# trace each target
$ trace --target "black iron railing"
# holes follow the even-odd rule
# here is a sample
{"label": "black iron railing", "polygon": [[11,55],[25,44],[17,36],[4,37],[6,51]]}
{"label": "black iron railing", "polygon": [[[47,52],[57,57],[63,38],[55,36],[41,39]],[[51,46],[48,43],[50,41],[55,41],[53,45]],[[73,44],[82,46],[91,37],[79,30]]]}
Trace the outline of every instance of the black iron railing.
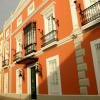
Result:
{"label": "black iron railing", "polygon": [[3,60],[2,63],[2,67],[10,65],[9,64],[9,60],[7,59],[5,60]]}
{"label": "black iron railing", "polygon": [[100,0],[98,1],[92,5],[81,12],[81,16],[82,22],[81,21],[82,26],[100,17]]}
{"label": "black iron railing", "polygon": [[18,61],[22,59],[22,52],[20,51],[21,52],[17,52],[14,56],[14,61]]}
{"label": "black iron railing", "polygon": [[43,47],[53,42],[58,40],[57,33],[57,31],[56,30],[52,30],[52,31],[45,35],[43,35],[42,39],[41,37],[42,43],[41,47],[42,46]]}
{"label": "black iron railing", "polygon": [[6,66],[5,65],[5,60],[3,60],[2,63],[2,67]]}
{"label": "black iron railing", "polygon": [[24,47],[25,51],[25,55],[27,55],[33,52],[36,52],[36,43],[32,43]]}

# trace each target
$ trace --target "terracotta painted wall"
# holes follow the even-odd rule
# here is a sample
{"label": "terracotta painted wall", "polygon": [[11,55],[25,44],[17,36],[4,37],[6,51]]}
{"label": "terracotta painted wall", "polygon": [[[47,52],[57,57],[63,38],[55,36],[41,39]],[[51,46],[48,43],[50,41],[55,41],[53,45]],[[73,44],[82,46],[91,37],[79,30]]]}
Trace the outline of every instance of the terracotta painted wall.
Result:
{"label": "terracotta painted wall", "polygon": [[87,76],[90,80],[90,87],[89,85],[88,90],[89,94],[97,94],[97,91],[96,82],[94,69],[92,53],[91,49],[90,42],[99,38],[100,38],[100,33],[99,35],[100,31],[100,28],[96,28],[98,29],[95,29],[86,33],[84,33],[84,43],[83,41],[82,45],[85,49],[85,54],[86,52],[85,57],[85,59],[84,57],[86,64],[87,62],[88,67],[87,74]]}
{"label": "terracotta painted wall", "polygon": [[[74,44],[75,43],[72,42],[68,43],[62,46],[52,48],[46,51],[40,56],[39,57],[39,61],[42,67],[42,71],[43,75],[41,79],[41,77],[39,77],[39,89],[40,93],[39,91],[40,94],[47,93],[46,89],[48,88],[47,81],[48,83],[47,72],[46,59],[53,56],[58,55],[59,55],[60,66],[58,67],[60,67],[61,81],[62,93],[63,95],[70,94],[74,95],[75,94],[79,94],[79,88],[78,75],[77,70],[75,57]],[[63,50],[64,49],[66,50]]]}
{"label": "terracotta painted wall", "polygon": [[[48,94],[48,82],[46,64],[46,59],[53,56],[58,55],[59,55],[60,67],[61,80],[62,94],[65,95],[76,95],[80,94],[79,83],[77,68],[75,54],[75,47],[73,41],[60,46],[59,46],[49,49],[44,52],[39,57],[39,61],[42,67],[42,77],[39,76],[39,94]],[[100,28],[84,33],[82,45],[83,48],[85,48],[85,55],[84,59],[87,64],[88,68],[87,73],[87,78],[89,78],[90,82],[90,87],[89,85],[88,90],[89,94],[97,94],[96,80],[95,77],[93,61],[91,51],[90,42],[100,37]],[[71,34],[73,30],[72,26],[72,22],[70,8],[69,0],[63,0],[63,2],[60,0],[53,0],[56,2],[55,9],[55,15],[56,17],[59,21],[59,27],[57,27],[58,33],[58,39],[60,40]],[[42,35],[41,34],[38,30],[39,29],[44,31],[44,22],[43,17],[41,14],[42,11],[50,4],[52,0],[49,0],[47,4],[39,11],[33,16],[29,19],[29,21],[24,24],[21,28],[12,35],[12,53],[11,60],[13,64],[13,62],[14,57],[13,56],[15,52],[14,51],[16,48],[16,42],[15,38],[16,34],[20,32],[21,30],[23,33],[23,28],[29,23],[33,21],[36,21],[36,34],[37,50],[40,50],[41,48],[41,39]],[[16,69],[20,68],[20,66],[22,66],[24,74],[24,78],[22,82],[23,86],[22,87],[22,91],[23,93],[27,93],[27,68],[23,65],[16,65],[11,68],[12,70],[12,93],[15,93],[16,91]],[[23,23],[27,18],[27,10],[28,6],[33,0],[30,2],[21,13],[19,16],[22,15]],[[35,0],[35,7],[36,9],[40,6],[43,1],[44,0],[38,0],[40,1]],[[12,31],[13,33],[16,29],[16,23],[18,16],[12,23]],[[82,9],[84,9],[83,2],[83,0],[76,0],[82,5]],[[77,15],[79,20],[79,25],[80,23],[80,17],[77,11]],[[24,33],[22,34],[23,36],[23,47],[24,45]],[[24,47],[23,49],[23,57],[24,55]]]}

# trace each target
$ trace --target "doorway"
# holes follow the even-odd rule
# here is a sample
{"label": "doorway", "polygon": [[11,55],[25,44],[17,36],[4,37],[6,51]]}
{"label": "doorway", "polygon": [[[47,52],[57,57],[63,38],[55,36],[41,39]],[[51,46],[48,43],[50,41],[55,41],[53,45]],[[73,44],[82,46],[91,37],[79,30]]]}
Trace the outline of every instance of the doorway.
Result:
{"label": "doorway", "polygon": [[35,67],[32,67],[31,70],[31,99],[36,99],[37,98],[36,93],[36,76]]}

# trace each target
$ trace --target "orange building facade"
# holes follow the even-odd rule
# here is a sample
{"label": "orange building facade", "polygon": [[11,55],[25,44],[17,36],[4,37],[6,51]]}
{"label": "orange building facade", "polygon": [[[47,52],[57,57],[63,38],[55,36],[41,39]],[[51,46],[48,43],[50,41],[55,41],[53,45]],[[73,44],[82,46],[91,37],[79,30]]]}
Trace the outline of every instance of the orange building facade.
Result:
{"label": "orange building facade", "polygon": [[3,30],[4,38],[4,43],[2,57],[2,64],[1,85],[1,93],[7,95],[23,97],[28,97],[34,99],[41,95],[52,96],[50,95],[56,96],[79,95],[100,95],[100,55],[100,0],[60,0],[21,0],[18,6],[14,12],[6,22],[5,22]]}

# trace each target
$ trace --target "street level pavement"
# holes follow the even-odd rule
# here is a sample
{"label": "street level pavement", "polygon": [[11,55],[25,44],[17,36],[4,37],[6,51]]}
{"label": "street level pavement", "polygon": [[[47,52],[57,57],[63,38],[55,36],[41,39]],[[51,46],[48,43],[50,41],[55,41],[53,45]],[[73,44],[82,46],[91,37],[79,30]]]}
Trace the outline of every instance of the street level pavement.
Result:
{"label": "street level pavement", "polygon": [[23,99],[11,98],[12,97],[1,96],[0,94],[0,100],[23,100]]}

